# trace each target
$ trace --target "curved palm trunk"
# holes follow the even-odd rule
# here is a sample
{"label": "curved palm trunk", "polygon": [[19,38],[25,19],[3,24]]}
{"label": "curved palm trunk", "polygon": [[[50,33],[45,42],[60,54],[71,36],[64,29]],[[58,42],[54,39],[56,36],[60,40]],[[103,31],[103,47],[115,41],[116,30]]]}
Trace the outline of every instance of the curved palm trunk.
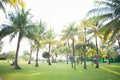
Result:
{"label": "curved palm trunk", "polygon": [[96,46],[96,60],[97,58],[96,63],[96,68],[99,68],[99,62],[98,49],[98,45],[97,40],[97,36],[95,36]]}
{"label": "curved palm trunk", "polygon": [[[50,41],[49,44],[49,54],[50,56],[51,45]],[[48,65],[51,65],[50,58],[49,56],[48,61]]]}
{"label": "curved palm trunk", "polygon": [[35,67],[36,67],[40,66],[38,64],[38,54],[39,48],[37,48],[36,58],[36,62]]}
{"label": "curved palm trunk", "polygon": [[20,40],[21,36],[19,32],[18,39],[18,40],[16,52],[15,59],[14,63],[15,69],[21,69],[18,64],[18,55],[20,44]]}

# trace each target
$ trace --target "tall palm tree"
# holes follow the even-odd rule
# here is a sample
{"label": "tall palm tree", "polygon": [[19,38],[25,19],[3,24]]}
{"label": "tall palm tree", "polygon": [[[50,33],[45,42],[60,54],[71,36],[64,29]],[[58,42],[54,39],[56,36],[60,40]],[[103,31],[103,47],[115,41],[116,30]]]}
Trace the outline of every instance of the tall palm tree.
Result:
{"label": "tall palm tree", "polygon": [[96,15],[92,17],[97,17],[95,18],[100,19],[101,22],[98,24],[100,24],[99,26],[100,30],[99,28],[98,33],[104,35],[104,40],[106,41],[108,36],[111,35],[109,38],[110,38],[109,41],[109,42],[113,42],[112,43],[116,41],[117,40],[118,40],[118,44],[120,47],[120,41],[119,37],[120,31],[119,24],[120,26],[120,3],[119,5],[120,1],[120,0],[99,0],[95,2],[97,3],[99,7],[91,10],[87,13],[90,14],[94,14]]}
{"label": "tall palm tree", "polygon": [[95,18],[97,17],[92,17],[94,18],[90,18],[86,20],[83,20],[83,25],[86,26],[84,29],[87,27],[89,29],[87,31],[90,35],[92,32],[93,36],[91,38],[93,37],[95,39],[96,51],[96,55],[95,55],[97,60],[96,61],[96,68],[99,68],[99,56],[98,43],[98,35],[96,34],[100,20],[98,19]]}
{"label": "tall palm tree", "polygon": [[[86,44],[87,46],[87,41],[86,37],[87,37],[86,27],[88,26],[88,22],[84,19],[83,19],[80,24],[80,27],[78,28],[82,27],[83,29],[84,34],[83,41],[84,54],[84,69],[86,69],[87,68],[86,63],[86,46],[87,48]],[[81,34],[81,33],[80,32],[80,34]]]}
{"label": "tall palm tree", "polygon": [[27,12],[22,9],[21,11],[16,13],[17,14],[12,13],[9,15],[11,24],[6,25],[8,24],[3,24],[4,27],[1,29],[0,34],[0,39],[4,38],[5,36],[10,35],[11,36],[10,40],[12,40],[15,36],[16,34],[18,37],[18,39],[16,52],[15,59],[14,63],[15,69],[20,69],[19,65],[18,64],[18,55],[20,44],[21,41],[23,37],[27,37],[31,39],[33,39],[37,36],[35,32],[37,32],[34,30],[36,30],[34,26],[28,23],[31,23],[29,22],[31,18],[31,16],[29,19],[29,11],[27,11]]}
{"label": "tall palm tree", "polygon": [[[46,30],[45,37],[45,43],[48,44],[49,49],[48,50],[50,56],[51,52],[52,45],[56,43],[56,41],[54,40],[56,37],[56,32],[55,34],[54,29],[50,28],[47,32]],[[51,65],[50,58],[49,56],[48,61],[48,65]]]}
{"label": "tall palm tree", "polygon": [[[75,37],[78,33],[78,26],[76,26],[74,22],[72,23],[65,28],[67,29],[62,30],[62,33],[66,36],[68,36],[68,40],[71,39],[72,41],[72,52],[74,60],[75,58],[75,46],[74,48],[75,41]],[[74,63],[73,66],[74,64],[74,69],[76,69],[76,66],[74,61]]]}
{"label": "tall palm tree", "polygon": [[42,41],[45,37],[46,24],[44,22],[40,21],[41,22],[37,23],[36,28],[37,26],[37,34],[38,36],[37,37],[34,41],[35,46],[37,54],[36,52],[36,62],[35,67],[36,67],[40,66],[38,64],[38,55],[39,51],[42,46]]}

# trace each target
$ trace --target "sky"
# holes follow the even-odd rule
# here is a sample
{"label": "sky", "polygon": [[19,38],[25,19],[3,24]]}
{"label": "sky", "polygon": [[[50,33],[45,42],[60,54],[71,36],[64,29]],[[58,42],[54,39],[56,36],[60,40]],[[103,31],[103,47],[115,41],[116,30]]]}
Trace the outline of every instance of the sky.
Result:
{"label": "sky", "polygon": [[56,32],[60,32],[63,28],[63,26],[65,26],[75,21],[77,23],[79,23],[82,18],[84,17],[88,10],[90,10],[93,6],[93,1],[95,0],[35,0],[32,2],[31,0],[29,1],[26,0],[26,5],[27,9],[31,8],[32,15],[33,14],[35,14],[33,18],[35,22],[36,21],[39,21],[40,19],[46,22],[47,26],[48,27],[52,27],[54,28]]}
{"label": "sky", "polygon": [[[35,22],[39,21],[41,20],[45,22],[47,26],[47,28],[51,28],[50,27],[54,28],[55,32],[60,33],[60,32],[64,27],[65,26],[69,25],[72,22],[80,23],[80,21],[86,14],[89,10],[93,8],[93,1],[95,0],[24,0],[26,4],[26,9],[31,9],[31,14],[33,15],[33,19],[31,19]],[[4,38],[3,40],[5,44],[4,44],[2,52],[6,52],[14,50],[15,52],[17,43],[17,36],[10,44],[8,37]],[[21,43],[20,49],[20,53],[22,53],[22,51],[27,50],[29,51],[29,46],[26,46],[29,44],[28,40],[24,39],[23,40]],[[0,13],[0,24],[4,23],[5,21],[5,16],[4,16],[2,11],[0,11],[1,15]]]}

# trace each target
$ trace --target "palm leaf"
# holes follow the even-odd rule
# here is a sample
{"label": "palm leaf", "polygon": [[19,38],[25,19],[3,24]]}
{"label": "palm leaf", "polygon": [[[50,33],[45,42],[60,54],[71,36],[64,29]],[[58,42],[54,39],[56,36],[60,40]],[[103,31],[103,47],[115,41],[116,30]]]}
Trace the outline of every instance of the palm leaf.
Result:
{"label": "palm leaf", "polygon": [[0,39],[4,38],[6,36],[11,34],[16,31],[16,28],[12,27],[13,26],[4,25],[2,25],[6,27],[2,28],[2,30],[0,32]]}
{"label": "palm leaf", "polygon": [[2,3],[2,1],[0,1],[0,9],[2,9],[4,13],[6,13],[5,9]]}

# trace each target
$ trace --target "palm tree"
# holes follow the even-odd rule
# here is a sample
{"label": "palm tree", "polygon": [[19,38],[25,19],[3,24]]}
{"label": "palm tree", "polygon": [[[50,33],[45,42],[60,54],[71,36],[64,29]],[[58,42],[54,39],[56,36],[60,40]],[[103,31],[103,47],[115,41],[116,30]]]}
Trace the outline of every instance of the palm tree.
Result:
{"label": "palm tree", "polygon": [[96,68],[99,68],[99,57],[97,56],[99,56],[98,43],[98,35],[96,34],[100,20],[98,19],[95,18],[97,17],[92,17],[94,18],[90,18],[87,20],[83,20],[84,25],[83,23],[83,25],[87,26],[85,28],[87,27],[88,28],[87,32],[90,34],[93,33],[93,34],[92,38],[93,36],[95,40],[96,50],[96,55],[95,55],[97,60],[96,61]]}
{"label": "palm tree", "polygon": [[[75,46],[74,48],[75,41],[75,37],[78,33],[78,27],[74,25],[76,24],[74,23],[72,23],[65,28],[67,29],[62,30],[62,33],[66,36],[68,36],[68,40],[71,39],[72,41],[72,50],[73,58],[75,58]],[[74,62],[74,69],[76,69],[76,66]]]}
{"label": "palm tree", "polygon": [[36,28],[37,26],[37,36],[38,34],[37,38],[34,40],[35,48],[37,53],[36,54],[36,62],[35,67],[36,67],[40,66],[38,64],[38,55],[39,51],[42,46],[42,41],[45,37],[45,33],[46,25],[44,22],[40,21],[41,22],[37,23]]}
{"label": "palm tree", "polygon": [[[87,20],[83,19],[80,24],[80,27],[79,28],[82,26],[84,34],[83,41],[84,54],[84,69],[86,69],[87,68],[86,63],[86,49],[87,45],[86,47],[87,43],[87,38],[86,40],[87,35],[86,28],[88,25],[88,24]],[[81,34],[81,33],[80,32],[80,34]]]}
{"label": "palm tree", "polygon": [[[54,29],[50,28],[47,32],[46,30],[45,37],[45,43],[48,44],[49,49],[48,47],[49,56],[50,54],[51,54],[51,50],[53,43],[54,45],[56,41],[54,40],[56,37],[56,33],[55,35]],[[48,59],[48,65],[51,65],[50,58],[50,56]]]}
{"label": "palm tree", "polygon": [[29,24],[30,18],[28,17],[29,15],[29,11],[27,11],[27,12],[22,9],[21,11],[16,13],[17,14],[12,13],[9,15],[10,17],[11,24],[5,25],[7,24],[3,24],[4,27],[1,29],[0,34],[0,39],[4,38],[5,36],[10,35],[11,37],[10,41],[11,40],[16,36],[14,35],[18,35],[18,39],[16,52],[15,59],[14,63],[15,69],[20,69],[19,65],[18,64],[18,55],[20,44],[21,41],[23,37],[27,37],[31,39],[33,39],[37,36],[35,32],[37,32],[34,30],[36,30],[34,26]]}
{"label": "palm tree", "polygon": [[98,33],[104,35],[104,41],[106,41],[108,36],[110,35],[109,43],[112,42],[112,43],[116,41],[117,40],[118,40],[118,44],[120,47],[120,41],[119,37],[120,31],[119,24],[120,26],[120,4],[119,6],[120,0],[103,0],[101,1],[96,1],[97,5],[98,3],[98,8],[93,9],[88,12],[88,14],[94,14],[96,15],[92,17],[96,17],[96,21],[98,19],[100,19],[101,23],[98,24],[100,24],[99,26],[100,30],[99,28]]}

